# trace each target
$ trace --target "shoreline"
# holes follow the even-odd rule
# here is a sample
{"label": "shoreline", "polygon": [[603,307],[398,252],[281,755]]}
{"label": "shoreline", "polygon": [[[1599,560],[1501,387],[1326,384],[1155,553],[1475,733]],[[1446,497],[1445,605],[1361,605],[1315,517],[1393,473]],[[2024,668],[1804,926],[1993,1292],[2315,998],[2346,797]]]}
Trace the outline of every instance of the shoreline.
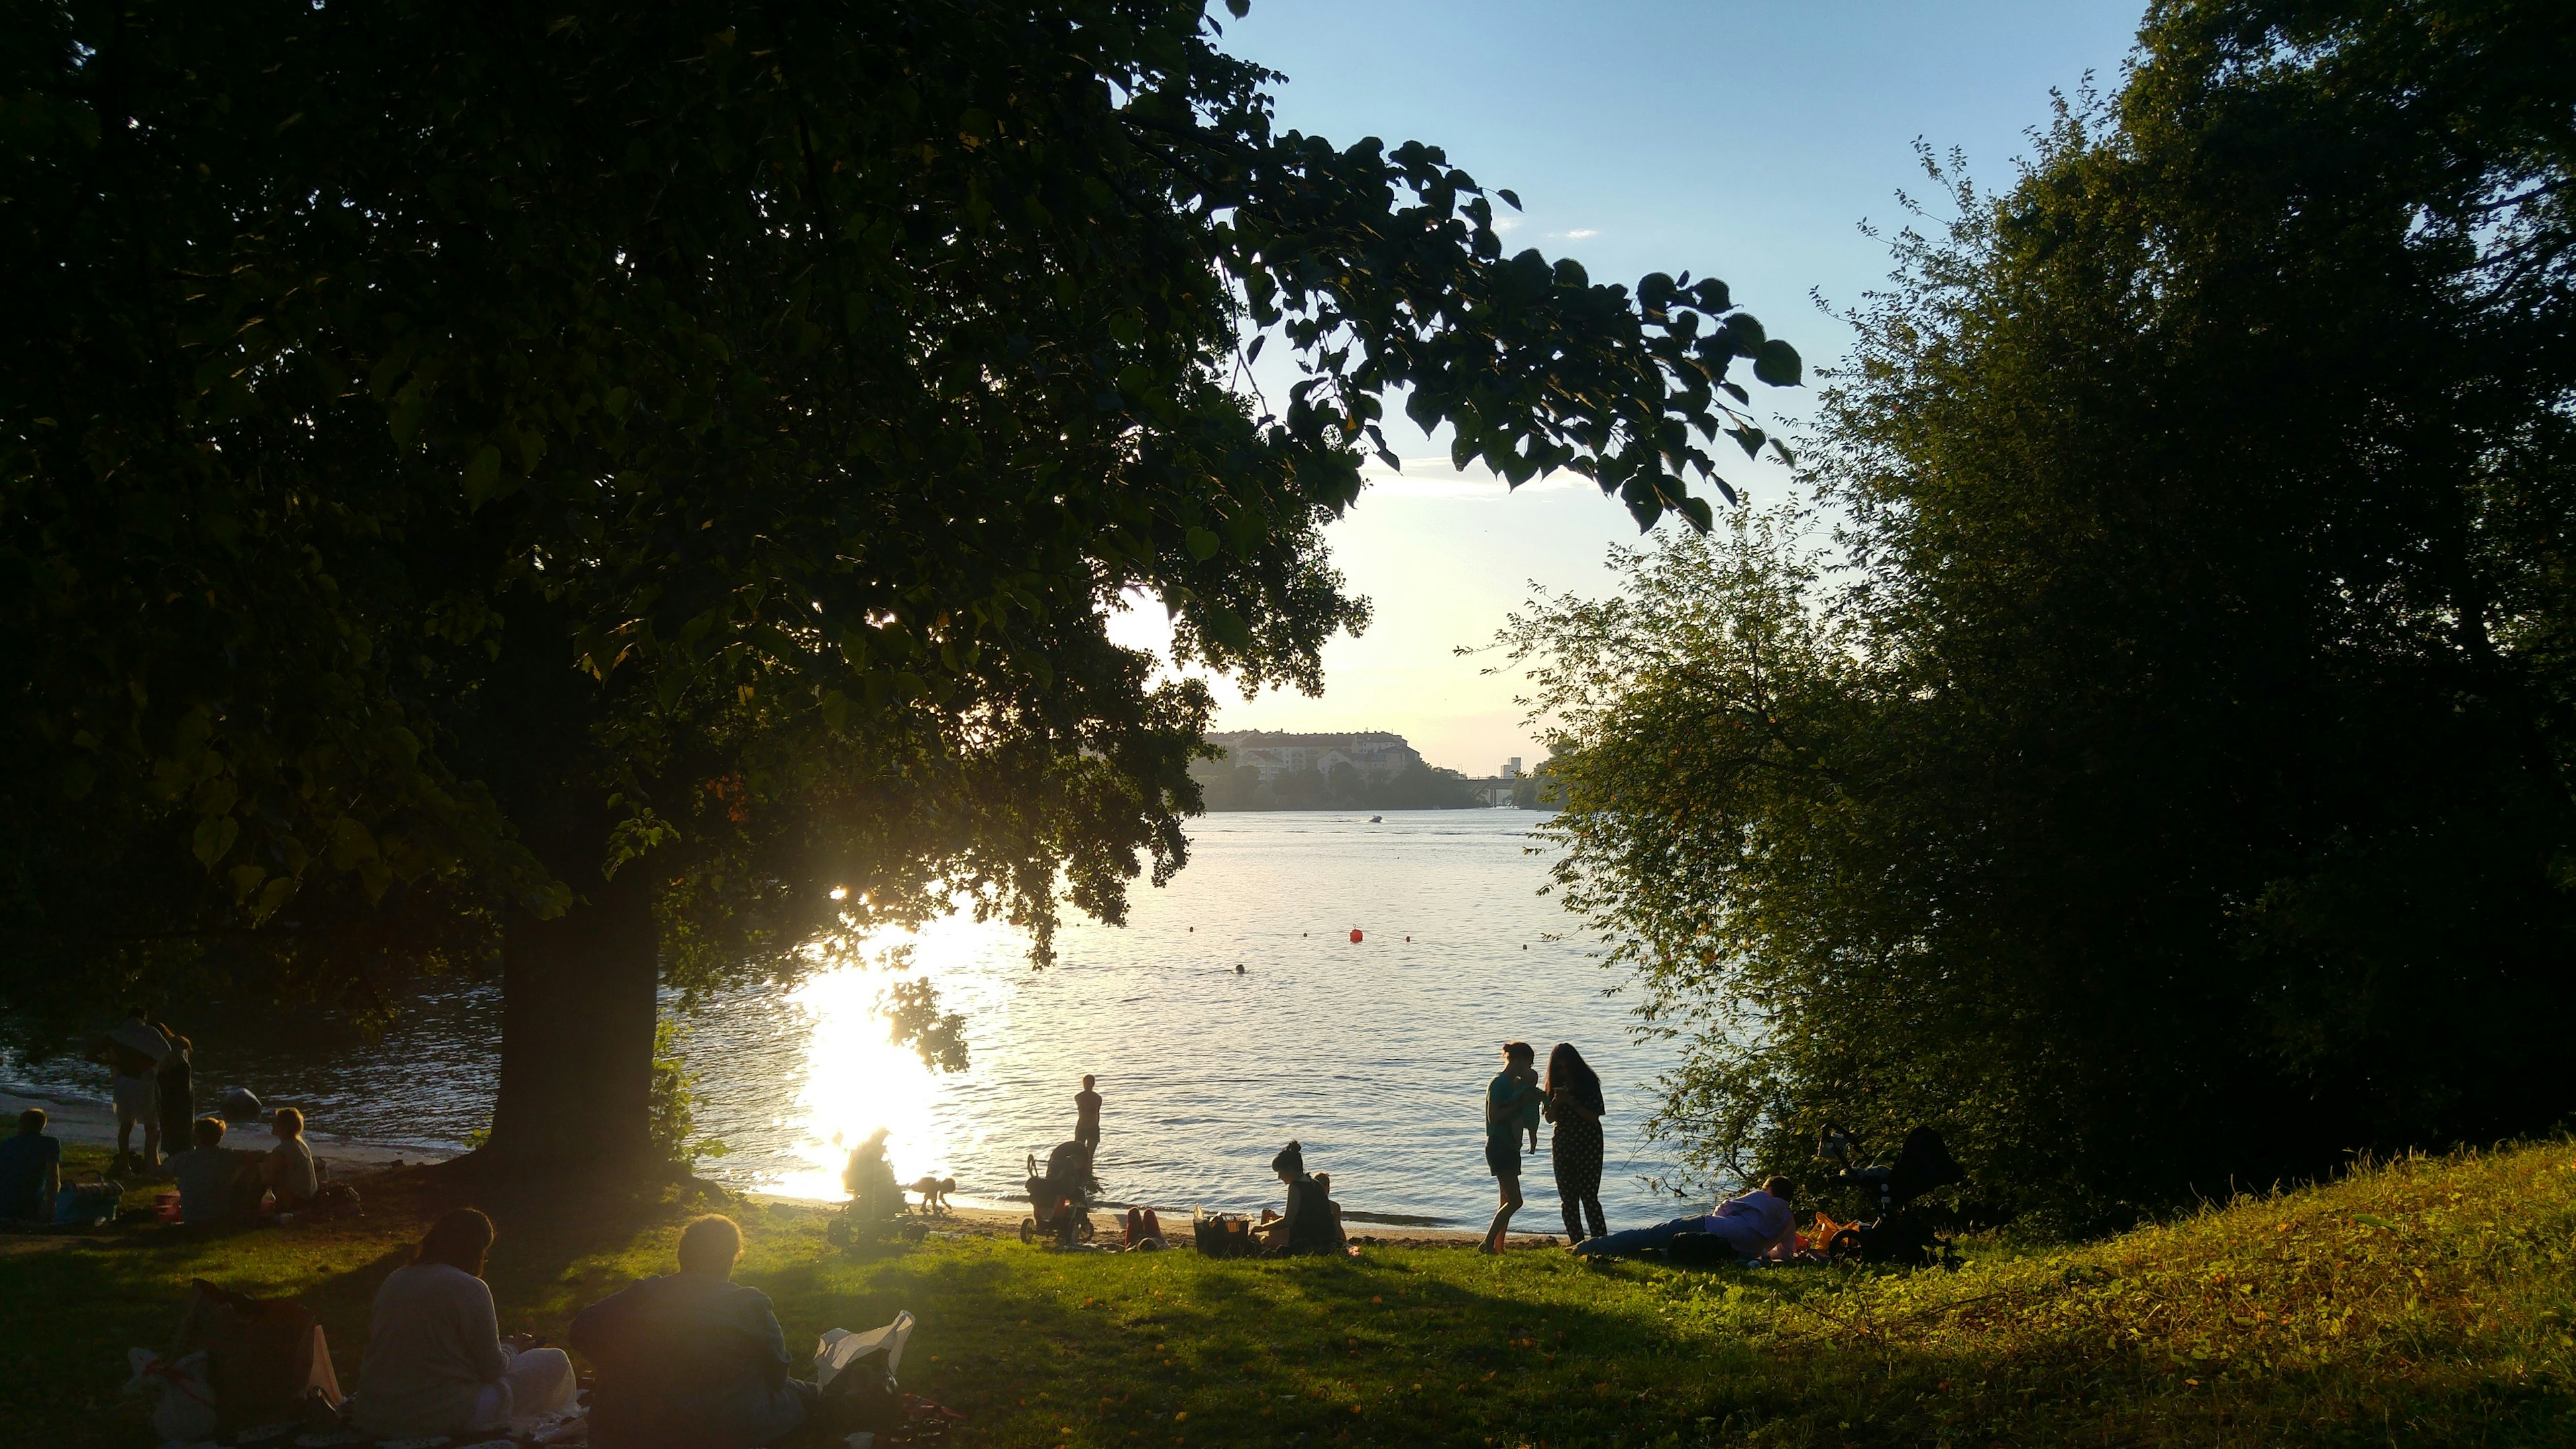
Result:
{"label": "shoreline", "polygon": [[[112,1149],[115,1144],[115,1116],[112,1104],[82,1097],[0,1090],[0,1112],[11,1118],[31,1107],[48,1112],[48,1132],[68,1145]],[[460,1155],[450,1150],[414,1145],[393,1145],[342,1138],[309,1126],[306,1135],[317,1159],[343,1168],[343,1175],[353,1177],[384,1169],[438,1163]],[[1371,1246],[1448,1246],[1481,1241],[1481,1229],[1409,1223],[1379,1223],[1361,1214],[1345,1213],[1351,1240]],[[914,1219],[936,1225],[948,1224],[997,1235],[1013,1235],[1027,1212],[1023,1206],[958,1201],[945,1215]],[[839,1206],[835,1200],[750,1189],[734,1189],[749,1201],[828,1211]],[[1102,1203],[1093,1210],[1103,1240],[1117,1235],[1126,1205]],[[1557,1234],[1514,1231],[1509,1237],[1516,1248],[1549,1246],[1562,1240]],[[1188,1219],[1163,1215],[1167,1237],[1178,1246],[1190,1240]],[[259,1128],[259,1123],[235,1124],[228,1137]],[[1258,1205],[1245,1215],[1258,1218]]]}
{"label": "shoreline", "polygon": [[[83,1097],[31,1093],[12,1089],[0,1091],[0,1111],[10,1119],[31,1108],[47,1112],[49,1133],[68,1145],[115,1148],[116,1116],[111,1103]],[[420,1145],[394,1145],[347,1139],[309,1125],[305,1136],[317,1160],[369,1171],[386,1168],[442,1162],[458,1154],[450,1150]],[[264,1123],[232,1123],[226,1140],[253,1130],[265,1132]]]}

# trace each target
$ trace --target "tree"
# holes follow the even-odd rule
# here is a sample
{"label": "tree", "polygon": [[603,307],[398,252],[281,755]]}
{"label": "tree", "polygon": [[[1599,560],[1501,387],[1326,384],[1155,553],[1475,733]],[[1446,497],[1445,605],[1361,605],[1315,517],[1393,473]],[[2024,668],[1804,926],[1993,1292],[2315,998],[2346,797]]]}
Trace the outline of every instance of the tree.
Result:
{"label": "tree", "polygon": [[1542,601],[1514,637],[1546,666],[1537,703],[1565,712],[1565,885],[1639,973],[1649,1022],[1690,1039],[1663,1118],[1713,1167],[1799,1168],[1829,1120],[1889,1144],[1912,1121],[1943,1123],[1971,1169],[1982,1210],[2084,1226],[2333,1166],[2347,1153],[2543,1130],[2576,1104],[2576,1070],[2547,1024],[2576,1004],[2569,654],[2571,290],[2568,188],[2576,31],[2556,7],[2248,3],[2157,6],[2126,85],[2109,106],[2066,110],[2018,185],[1987,198],[1934,165],[1957,213],[1942,231],[1899,238],[1899,285],[1857,316],[1862,347],[1831,389],[1810,466],[1848,524],[1839,554],[1802,551],[1794,518],[1761,521],[1633,563],[1625,602]]}
{"label": "tree", "polygon": [[[1712,516],[1685,486],[1718,431],[1760,447],[1732,362],[1789,385],[1800,365],[1710,278],[1595,287],[1574,262],[1502,253],[1487,192],[1428,145],[1331,144],[1271,127],[1264,71],[1226,56],[1196,4],[617,6],[101,5],[55,0],[9,19],[4,261],[25,292],[0,363],[0,653],[12,678],[7,872],[12,1004],[204,977],[271,991],[356,989],[415,969],[500,969],[506,1025],[490,1158],[518,1166],[617,1166],[645,1158],[656,990],[796,970],[836,940],[967,902],[1030,928],[1042,963],[1060,901],[1115,922],[1131,878],[1180,869],[1209,699],[1109,642],[1102,617],[1130,589],[1172,609],[1180,652],[1243,683],[1317,685],[1321,641],[1366,619],[1326,561],[1318,529],[1353,499],[1388,396],[1516,484],[1563,466],[1595,478],[1639,519]],[[1274,415],[1228,384],[1276,336],[1308,373]]]}

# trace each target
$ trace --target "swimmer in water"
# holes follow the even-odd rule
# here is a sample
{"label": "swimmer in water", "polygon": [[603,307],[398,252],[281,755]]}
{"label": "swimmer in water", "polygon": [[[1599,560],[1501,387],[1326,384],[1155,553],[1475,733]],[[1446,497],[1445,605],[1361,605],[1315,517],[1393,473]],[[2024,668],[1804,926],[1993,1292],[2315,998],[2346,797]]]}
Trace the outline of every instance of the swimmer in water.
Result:
{"label": "swimmer in water", "polygon": [[1235,974],[1246,974],[1246,967],[1241,963],[1237,963],[1234,969]]}

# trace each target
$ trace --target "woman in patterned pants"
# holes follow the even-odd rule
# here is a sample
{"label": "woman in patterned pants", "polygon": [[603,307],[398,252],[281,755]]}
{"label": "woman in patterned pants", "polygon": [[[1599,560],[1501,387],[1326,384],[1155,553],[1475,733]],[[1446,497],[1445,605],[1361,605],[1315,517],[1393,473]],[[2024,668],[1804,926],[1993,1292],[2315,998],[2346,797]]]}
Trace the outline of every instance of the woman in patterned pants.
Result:
{"label": "woman in patterned pants", "polygon": [[1602,1121],[1606,1108],[1600,1079],[1571,1044],[1559,1043],[1550,1054],[1545,1082],[1544,1116],[1555,1124],[1551,1140],[1551,1159],[1570,1245],[1585,1239],[1587,1214],[1590,1237],[1606,1235],[1606,1221],[1598,1196],[1604,1165],[1604,1138]]}

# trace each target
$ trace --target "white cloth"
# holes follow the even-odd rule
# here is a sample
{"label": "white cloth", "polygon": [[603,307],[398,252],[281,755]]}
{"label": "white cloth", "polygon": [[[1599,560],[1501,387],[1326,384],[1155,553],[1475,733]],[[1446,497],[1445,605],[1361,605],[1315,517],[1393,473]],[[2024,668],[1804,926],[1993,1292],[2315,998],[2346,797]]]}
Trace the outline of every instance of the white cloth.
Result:
{"label": "white cloth", "polygon": [[121,1119],[131,1119],[158,1128],[158,1093],[156,1080],[150,1076],[118,1076],[111,1076],[111,1087],[115,1110]]}
{"label": "white cloth", "polygon": [[1703,1231],[1725,1238],[1742,1257],[1765,1256],[1794,1232],[1794,1211],[1789,1203],[1758,1188],[1717,1204],[1715,1210],[1703,1220]]}
{"label": "white cloth", "polygon": [[[386,1438],[450,1435],[484,1422],[479,1413],[487,1386],[509,1394],[503,1380],[514,1359],[499,1341],[495,1308],[488,1286],[479,1278],[444,1263],[412,1263],[396,1270],[381,1286],[372,1304],[368,1341],[356,1395],[356,1425],[368,1434]],[[507,1422],[511,1405],[504,1401],[499,1423]]]}
{"label": "white cloth", "polygon": [[564,1415],[578,1406],[578,1389],[575,1371],[566,1353],[560,1349],[538,1348],[507,1353],[509,1362],[500,1381],[484,1385],[478,1393],[471,1419],[462,1428],[471,1433],[508,1428],[514,1418],[532,1415]]}

